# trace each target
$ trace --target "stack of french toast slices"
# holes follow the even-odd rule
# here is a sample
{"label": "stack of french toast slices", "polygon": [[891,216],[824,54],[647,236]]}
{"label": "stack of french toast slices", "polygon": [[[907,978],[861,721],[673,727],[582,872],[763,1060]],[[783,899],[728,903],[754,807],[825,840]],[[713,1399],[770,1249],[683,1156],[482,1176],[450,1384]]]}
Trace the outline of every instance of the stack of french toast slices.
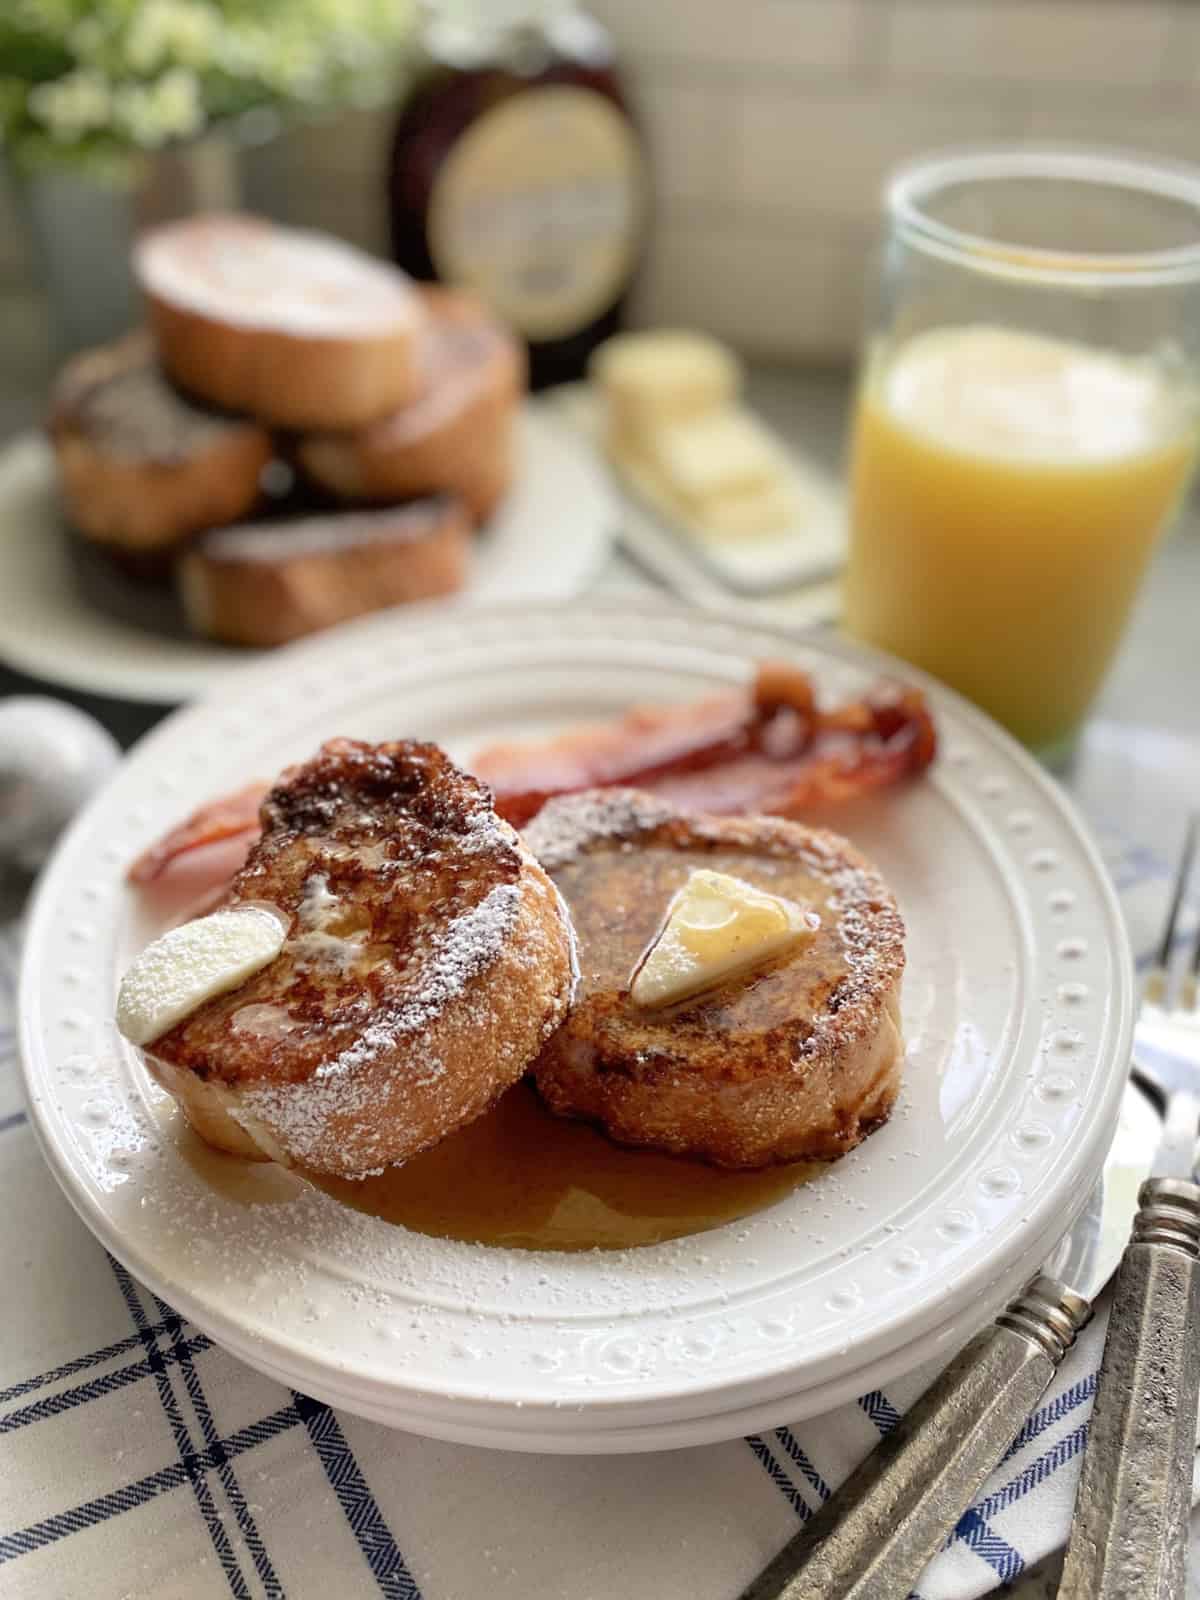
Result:
{"label": "stack of french toast slices", "polygon": [[252,216],[213,214],[150,230],[137,243],[133,266],[145,300],[147,327],[70,360],[55,384],[48,423],[68,519],[78,534],[128,574],[176,584],[191,629],[234,646],[270,647],[382,607],[452,595],[468,580],[474,536],[502,500],[514,473],[515,424],[526,381],[524,349],[472,294],[413,283],[399,270],[332,238],[283,228]]}

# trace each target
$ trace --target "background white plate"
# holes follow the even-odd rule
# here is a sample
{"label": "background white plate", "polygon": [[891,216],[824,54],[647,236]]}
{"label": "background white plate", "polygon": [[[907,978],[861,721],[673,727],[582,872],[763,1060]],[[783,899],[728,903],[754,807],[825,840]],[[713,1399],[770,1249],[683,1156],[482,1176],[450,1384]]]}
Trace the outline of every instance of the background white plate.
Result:
{"label": "background white plate", "polygon": [[[68,688],[142,702],[171,704],[201,696],[267,653],[235,649],[186,635],[168,636],[101,607],[82,590],[63,526],[50,448],[40,436],[25,435],[0,452],[0,657],[13,667]],[[479,541],[472,578],[462,596],[438,604],[438,609],[466,602],[570,598],[586,585],[608,556],[617,523],[616,501],[605,471],[568,426],[535,401],[526,406],[521,420],[519,467],[512,489]]]}
{"label": "background white plate", "polygon": [[814,669],[826,696],[856,691],[886,664],[834,639],[799,639],[777,629],[657,605],[495,609],[404,627],[379,617],[272,658],[205,705],[178,714],[137,749],[72,830],[46,874],[32,916],[22,984],[22,1042],[34,1123],[68,1196],[102,1241],[160,1294],[255,1366],[335,1404],[413,1430],[477,1443],[567,1451],[653,1448],[744,1432],[743,1417],[811,1415],[966,1336],[1046,1257],[1089,1193],[1113,1129],[1128,1057],[1133,979],[1118,911],[1094,850],[1057,789],[1008,738],[946,691],[931,686],[944,755],[925,779],[839,811],[836,822],[875,858],[894,887],[909,927],[904,1013],[909,1052],[904,1097],[890,1124],[834,1169],[757,1216],[704,1235],[634,1252],[544,1255],[432,1240],[351,1212],[277,1168],[255,1168],[242,1199],[215,1190],[185,1157],[175,1114],[111,1026],[117,974],[154,927],[123,884],[126,863],[168,824],[201,800],[307,754],[323,736],[437,736],[460,758],[489,738],[547,730],[620,710],[636,698],[684,698],[745,678],[755,657],[788,656]]}

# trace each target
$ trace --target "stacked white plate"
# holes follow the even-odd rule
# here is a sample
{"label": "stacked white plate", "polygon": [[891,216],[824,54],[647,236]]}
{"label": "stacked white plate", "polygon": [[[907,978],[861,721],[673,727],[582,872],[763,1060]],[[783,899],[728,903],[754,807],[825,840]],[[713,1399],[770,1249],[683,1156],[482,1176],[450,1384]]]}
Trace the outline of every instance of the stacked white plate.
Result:
{"label": "stacked white plate", "polygon": [[949,693],[927,682],[941,734],[941,758],[928,776],[845,807],[835,822],[875,859],[894,888],[908,926],[906,1090],[892,1121],[841,1163],[756,1216],[701,1235],[621,1253],[541,1254],[429,1238],[348,1209],[291,1174],[263,1166],[217,1183],[110,1019],[118,973],[156,927],[124,882],[129,861],[199,802],[273,772],[330,736],[438,738],[460,759],[493,738],[537,734],[620,712],[636,701],[688,699],[746,679],[756,658],[787,657],[812,670],[826,698],[857,693],[882,671],[917,676],[838,641],[656,605],[496,608],[440,618],[385,614],[251,667],[204,704],[177,714],[138,749],[70,832],[44,879],[29,929],[22,993],[22,1042],[34,1122],[52,1167],[80,1215],[119,1259],[202,1328],[260,1370],[346,1409],[431,1436],[516,1449],[581,1453],[654,1449],[720,1439],[825,1410],[957,1345],[1039,1268],[1086,1199],[1115,1125],[1131,1035],[1132,974],[1117,907],[1095,851],[1061,793],[1004,734]]}
{"label": "stacked white plate", "polygon": [[[267,653],[232,648],[188,633],[173,595],[107,570],[96,553],[73,554],[64,521],[52,452],[44,438],[29,433],[0,449],[0,657],[6,664],[46,680],[88,693],[169,705],[217,690]],[[469,580],[463,593],[441,603],[448,609],[467,603],[568,599],[594,577],[607,559],[619,521],[619,505],[602,464],[549,404],[537,399],[527,403],[519,420],[514,484],[478,541]]]}

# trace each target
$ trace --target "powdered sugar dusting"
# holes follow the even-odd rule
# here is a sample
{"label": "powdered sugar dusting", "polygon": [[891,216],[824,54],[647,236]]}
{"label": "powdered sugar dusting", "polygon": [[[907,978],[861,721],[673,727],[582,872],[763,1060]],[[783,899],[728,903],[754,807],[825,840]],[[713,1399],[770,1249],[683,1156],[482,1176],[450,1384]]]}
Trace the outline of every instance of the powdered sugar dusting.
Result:
{"label": "powdered sugar dusting", "polygon": [[219,321],[241,326],[276,330],[299,337],[368,337],[417,326],[423,314],[419,298],[409,281],[397,270],[340,241],[314,232],[284,229],[254,218],[234,216],[209,217],[166,226],[146,236],[134,251],[135,269],[144,287],[153,295]]}
{"label": "powdered sugar dusting", "polygon": [[[581,978],[577,937],[568,906],[556,883],[542,870],[531,879],[534,895],[539,898],[552,897],[558,919],[567,936],[568,946],[570,978],[569,990],[564,999],[561,1010],[552,1014],[543,1030],[543,1040],[553,1032],[574,1001]],[[523,840],[517,839],[523,863],[536,868],[539,864]]]}
{"label": "powdered sugar dusting", "polygon": [[535,856],[547,871],[554,871],[566,865],[597,842],[635,835],[652,830],[678,816],[678,811],[639,790],[613,788],[594,790],[550,800],[524,831],[525,840]]}
{"label": "powdered sugar dusting", "polygon": [[455,919],[437,942],[412,995],[368,1027],[353,1045],[317,1070],[317,1077],[331,1076],[371,1062],[380,1053],[392,1050],[400,1038],[425,1028],[496,960],[513,930],[519,909],[521,889],[518,883],[498,884],[475,906]]}
{"label": "powdered sugar dusting", "polygon": [[185,462],[223,443],[248,433],[254,424],[201,409],[170,386],[150,361],[144,365],[111,372],[86,388],[68,414],[73,424],[93,443],[114,458],[129,462],[152,461],[170,465]]}
{"label": "powdered sugar dusting", "polygon": [[297,916],[299,926],[306,931],[323,931],[339,905],[338,897],[329,889],[328,877],[323,872],[311,872],[304,881]]}
{"label": "powdered sugar dusting", "polygon": [[811,833],[809,849],[831,888],[829,907],[838,916],[836,925],[847,970],[839,986],[841,1001],[837,1013],[824,1009],[811,1019],[812,1025],[798,1052],[799,1059],[814,1059],[829,1055],[848,1034],[855,1035],[878,1025],[877,1008],[882,998],[886,1000],[899,980],[904,966],[904,924],[891,894],[875,869],[840,839],[828,833]]}
{"label": "powdered sugar dusting", "polygon": [[242,523],[208,531],[199,546],[207,558],[256,563],[274,563],[282,557],[316,554],[386,543],[417,544],[438,534],[451,510],[451,502],[447,496],[434,496],[396,507],[370,512],[337,512],[292,520]]}
{"label": "powdered sugar dusting", "polygon": [[839,984],[837,1011],[823,1010],[811,1017],[797,1055],[805,1060],[827,1056],[850,1038],[877,1025],[879,1003],[894,989],[904,968],[904,925],[890,891],[874,867],[839,835],[774,816],[714,816],[684,813],[646,792],[615,788],[582,792],[550,800],[524,832],[525,841],[549,872],[560,870],[595,848],[633,848],[665,830],[654,842],[751,851],[763,857],[785,857],[798,862],[815,881],[825,886],[845,969]]}
{"label": "powdered sugar dusting", "polygon": [[[421,1047],[421,1033],[493,965],[512,936],[520,907],[521,889],[518,883],[497,884],[479,903],[453,920],[435,943],[410,992],[382,1008],[351,1045],[317,1068],[309,1079],[294,1083],[263,1083],[247,1087],[234,1114],[253,1133],[253,1124],[260,1119],[280,1133],[296,1160],[318,1160],[335,1118],[367,1123],[399,1076],[405,1088],[426,1087],[445,1076],[444,1063]],[[485,996],[476,999],[479,1026],[486,1028],[491,1011]],[[396,1142],[395,1126],[381,1131],[388,1146]],[[380,1077],[380,1063],[387,1062],[386,1077]],[[504,1041],[491,1041],[494,1048],[502,1048]]]}

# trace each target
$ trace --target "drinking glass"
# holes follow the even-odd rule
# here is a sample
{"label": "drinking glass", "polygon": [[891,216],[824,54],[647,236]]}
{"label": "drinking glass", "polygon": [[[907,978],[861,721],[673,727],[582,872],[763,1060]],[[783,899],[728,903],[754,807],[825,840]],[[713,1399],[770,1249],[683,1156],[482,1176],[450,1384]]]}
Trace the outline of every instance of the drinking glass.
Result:
{"label": "drinking glass", "polygon": [[851,535],[844,624],[855,636],[916,663],[963,692],[1050,761],[1065,755],[1113,657],[1149,559],[1188,484],[1200,426],[1200,169],[1113,153],[1073,150],[993,149],[932,156],[901,169],[886,187],[887,230],[876,315],[859,376],[851,465]]}

